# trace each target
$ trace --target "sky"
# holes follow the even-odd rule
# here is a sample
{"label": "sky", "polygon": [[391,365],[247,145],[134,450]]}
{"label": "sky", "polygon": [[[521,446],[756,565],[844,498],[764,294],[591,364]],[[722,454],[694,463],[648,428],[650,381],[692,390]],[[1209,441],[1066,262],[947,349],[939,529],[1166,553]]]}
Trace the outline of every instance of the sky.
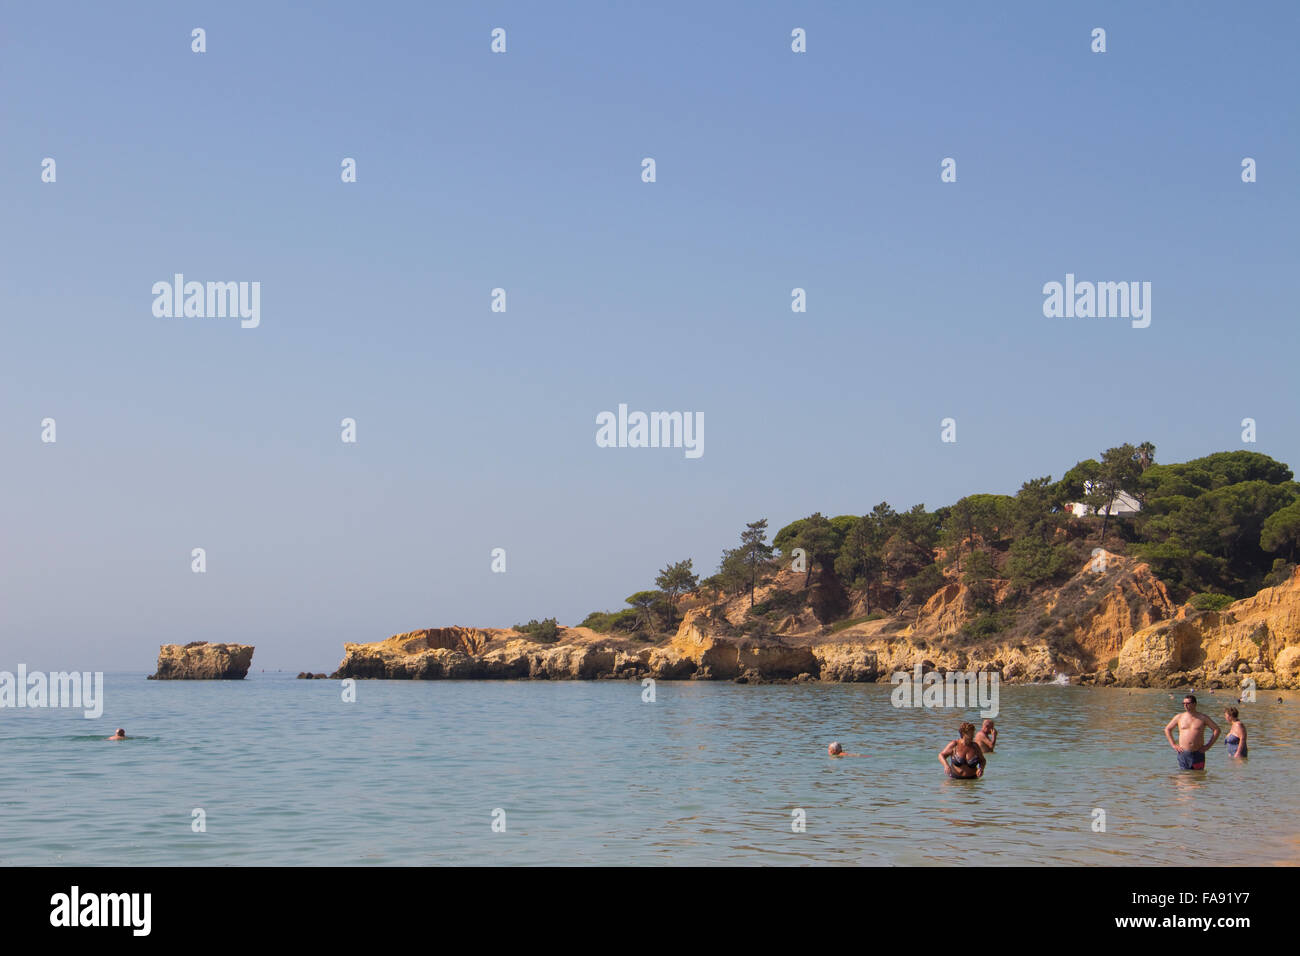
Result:
{"label": "sky", "polygon": [[[766,518],[772,532],[807,513],[863,514],[879,501],[936,508],[973,492],[1007,493],[1123,442],[1153,441],[1164,463],[1242,447],[1300,464],[1295,350],[1298,181],[1296,3],[688,3],[66,4],[8,5],[0,24],[0,668],[152,671],[159,644],[206,640],[256,644],[254,669],[332,671],[345,643],[449,624],[491,627],[617,608],[668,563],[689,557],[706,576],[749,521]],[[704,450],[597,446],[596,415],[619,408],[702,414]],[[1076,280],[1151,283],[1151,321],[1044,316],[1044,286]],[[260,320],[155,316],[153,285],[185,280],[260,282]],[[1256,442],[1242,443],[1242,419],[1256,420]],[[1242,182],[1243,158],[1256,161],[1257,182]],[[805,289],[806,312],[792,312],[792,289]],[[356,442],[342,441],[342,419],[356,420]],[[1106,52],[1092,52],[1094,28],[1106,30]],[[493,29],[505,29],[506,52],[492,52]],[[342,182],[343,159],[355,159],[356,182]]]}

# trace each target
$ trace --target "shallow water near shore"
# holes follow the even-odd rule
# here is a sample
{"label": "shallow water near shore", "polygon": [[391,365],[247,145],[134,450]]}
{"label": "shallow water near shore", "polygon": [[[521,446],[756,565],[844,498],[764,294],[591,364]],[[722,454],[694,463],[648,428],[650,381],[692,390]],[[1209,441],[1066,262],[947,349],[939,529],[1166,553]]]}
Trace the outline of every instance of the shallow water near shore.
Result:
{"label": "shallow water near shore", "polygon": [[[1181,706],[1176,692],[1058,686],[1001,686],[998,747],[980,781],[950,780],[935,756],[976,710],[894,709],[888,684],[745,685],[703,682],[658,682],[655,703],[644,703],[638,682],[356,682],[356,703],[344,703],[338,681],[297,681],[292,675],[255,673],[243,682],[151,682],[136,674],[105,675],[105,715],[91,722],[74,710],[0,709],[0,740],[7,778],[0,792],[0,865],[854,864],[885,865],[1210,865],[1300,863],[1300,791],[1295,782],[1300,702],[1294,692],[1260,691],[1258,704],[1239,705],[1249,733],[1250,759],[1233,762],[1219,741],[1204,772],[1181,772],[1161,730]],[[1200,709],[1216,720],[1235,694],[1201,692]],[[866,758],[828,758],[825,747],[832,739]],[[206,832],[193,832],[194,809],[205,811]],[[104,742],[121,725],[135,740]],[[792,832],[796,808],[806,815],[806,831]],[[1105,810],[1105,832],[1094,831],[1095,809]],[[505,832],[492,830],[497,809],[504,811]]]}

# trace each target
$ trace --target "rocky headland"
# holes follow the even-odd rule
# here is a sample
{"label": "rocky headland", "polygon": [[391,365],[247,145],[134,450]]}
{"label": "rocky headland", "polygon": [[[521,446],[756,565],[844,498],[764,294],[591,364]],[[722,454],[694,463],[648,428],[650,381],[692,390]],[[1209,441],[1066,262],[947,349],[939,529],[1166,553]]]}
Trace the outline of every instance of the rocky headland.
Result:
{"label": "rocky headland", "polygon": [[[701,593],[683,598],[681,621],[674,634],[650,641],[622,633],[601,633],[586,627],[562,627],[555,641],[545,642],[514,629],[447,627],[411,631],[372,643],[349,643],[334,678],[426,679],[707,679],[745,682],[812,681],[887,682],[895,671],[966,670],[997,672],[1006,683],[1038,683],[1067,680],[1071,683],[1141,687],[1237,687],[1249,676],[1260,689],[1300,688],[1300,568],[1287,581],[1216,611],[1196,611],[1189,605],[1177,605],[1146,563],[1110,554],[1101,572],[1091,560],[1059,587],[1046,588],[1018,607],[1014,620],[992,637],[971,638],[967,626],[978,614],[968,586],[955,578],[913,611],[820,624],[807,607],[796,607],[763,636],[741,634],[751,596],[712,603]],[[776,573],[754,597],[760,602],[773,593],[798,593],[808,586],[804,573]]]}

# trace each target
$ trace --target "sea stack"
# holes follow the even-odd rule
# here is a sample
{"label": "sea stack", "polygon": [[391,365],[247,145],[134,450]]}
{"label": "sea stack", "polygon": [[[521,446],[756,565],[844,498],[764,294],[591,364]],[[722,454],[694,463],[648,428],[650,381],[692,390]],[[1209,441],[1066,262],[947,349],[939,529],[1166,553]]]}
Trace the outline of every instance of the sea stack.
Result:
{"label": "sea stack", "polygon": [[156,673],[149,676],[150,680],[244,680],[251,663],[255,646],[238,644],[212,643],[198,641],[183,645],[161,645]]}

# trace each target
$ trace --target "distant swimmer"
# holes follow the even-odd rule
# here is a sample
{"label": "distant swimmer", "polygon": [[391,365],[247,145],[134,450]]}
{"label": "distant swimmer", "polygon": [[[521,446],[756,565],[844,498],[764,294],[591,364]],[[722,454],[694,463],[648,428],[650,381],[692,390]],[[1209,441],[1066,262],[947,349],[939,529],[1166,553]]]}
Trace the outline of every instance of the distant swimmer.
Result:
{"label": "distant swimmer", "polygon": [[[1221,733],[1221,729],[1206,715],[1196,711],[1197,700],[1193,694],[1187,694],[1183,700],[1184,712],[1174,717],[1165,727],[1164,733],[1171,746],[1177,752],[1180,768],[1186,770],[1203,770],[1205,766],[1205,756],[1207,751],[1211,749]],[[1204,741],[1204,733],[1207,726],[1212,729],[1212,735],[1208,745]],[[1176,726],[1179,731],[1179,741],[1175,743],[1171,733]]]}
{"label": "distant swimmer", "polygon": [[971,722],[963,722],[959,729],[960,738],[952,741],[939,753],[939,761],[949,776],[960,779],[970,779],[982,776],[986,762],[980,747],[974,742],[975,728]]}
{"label": "distant swimmer", "polygon": [[840,743],[836,741],[831,743],[828,747],[828,754],[832,757],[866,757],[867,755],[862,754],[848,753],[844,752]]}
{"label": "distant swimmer", "polygon": [[1234,707],[1227,707],[1224,712],[1225,720],[1230,723],[1229,731],[1225,738],[1225,742],[1230,756],[1236,758],[1244,758],[1248,757],[1247,748],[1247,733],[1243,723],[1239,719],[1238,709]]}
{"label": "distant swimmer", "polygon": [[113,736],[104,739],[110,741],[116,741],[129,739],[125,734],[124,729],[118,728]]}
{"label": "distant swimmer", "polygon": [[984,719],[982,725],[981,730],[976,734],[974,739],[976,743],[984,753],[993,752],[997,741],[997,732],[992,719]]}

